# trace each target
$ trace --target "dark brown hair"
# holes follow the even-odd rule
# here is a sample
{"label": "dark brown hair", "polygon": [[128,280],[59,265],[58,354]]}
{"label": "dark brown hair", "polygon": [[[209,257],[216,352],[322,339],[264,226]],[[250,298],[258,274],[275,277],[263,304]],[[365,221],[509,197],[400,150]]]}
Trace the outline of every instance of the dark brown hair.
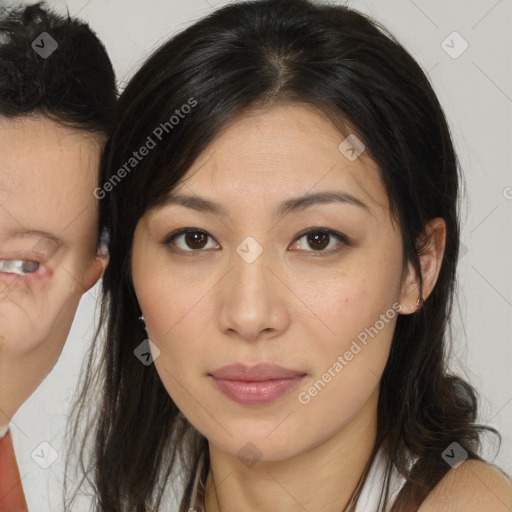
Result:
{"label": "dark brown hair", "polygon": [[[461,445],[472,459],[479,459],[481,431],[494,429],[476,424],[477,400],[473,387],[447,370],[448,344],[459,247],[458,195],[459,191],[459,167],[445,116],[427,77],[412,57],[386,29],[370,18],[345,6],[318,5],[306,0],[264,0],[236,3],[218,10],[170,39],[153,54],[131,80],[119,101],[115,131],[107,146],[102,165],[102,186],[111,180],[153,131],[180,107],[193,99],[198,105],[168,133],[164,141],[122,178],[101,201],[102,222],[111,230],[111,259],[103,280],[102,316],[76,408],[72,432],[77,437],[83,424],[87,431],[81,454],[81,468],[95,490],[96,510],[137,512],[158,509],[175,464],[181,463],[186,486],[180,511],[185,512],[191,494],[194,471],[202,453],[207,458],[202,475],[203,484],[209,471],[208,442],[182,415],[163,386],[153,365],[145,368],[132,354],[145,336],[131,279],[130,256],[135,226],[147,210],[157,205],[179,182],[196,159],[233,119],[254,107],[267,108],[285,101],[312,105],[339,126],[350,126],[378,167],[390,201],[390,213],[401,229],[405,265],[411,261],[422,283],[419,259],[429,218],[442,217],[447,225],[446,247],[436,287],[417,313],[398,317],[389,358],[380,383],[377,443],[360,482],[364,483],[377,449],[382,448],[388,465],[381,495],[381,509],[388,500],[390,471],[395,467],[407,480],[392,506],[391,511],[414,511],[450,467],[440,455],[454,440]],[[361,485],[345,509],[354,511]],[[418,457],[413,469],[408,468],[409,457]],[[91,399],[97,397],[99,402],[91,409]]]}
{"label": "dark brown hair", "polygon": [[[113,122],[114,108],[117,98],[116,80],[112,65],[104,46],[88,24],[75,18],[60,16],[42,2],[8,8],[0,6],[0,116],[11,118],[42,114],[61,124],[87,131],[109,134]],[[54,40],[58,48],[48,56],[37,54],[33,45],[43,33]]]}

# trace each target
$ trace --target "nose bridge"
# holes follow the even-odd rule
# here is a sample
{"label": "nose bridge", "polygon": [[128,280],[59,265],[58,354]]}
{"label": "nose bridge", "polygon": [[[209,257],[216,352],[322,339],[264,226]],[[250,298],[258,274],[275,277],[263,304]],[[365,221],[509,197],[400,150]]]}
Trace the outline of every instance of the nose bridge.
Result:
{"label": "nose bridge", "polygon": [[248,236],[237,246],[232,257],[232,264],[233,270],[229,273],[228,282],[224,290],[220,316],[220,326],[223,331],[236,331],[241,338],[254,339],[264,330],[278,330],[283,328],[285,321],[285,313],[277,291],[276,283],[271,282],[276,279],[268,267],[270,263],[268,257],[271,252],[267,250],[254,237]]}
{"label": "nose bridge", "polygon": [[268,253],[268,247],[266,252],[262,246],[255,237],[251,236],[247,236],[236,248],[236,252],[240,259],[247,264],[251,265],[260,259],[260,265],[262,258],[263,252]]}
{"label": "nose bridge", "polygon": [[[232,260],[234,266],[233,283],[234,287],[233,292],[239,297],[247,297],[251,303],[255,301],[261,303],[269,299],[267,290],[269,269],[266,267],[269,263],[268,258],[268,251],[254,236],[247,236],[236,248]],[[253,307],[257,306],[254,303]]]}

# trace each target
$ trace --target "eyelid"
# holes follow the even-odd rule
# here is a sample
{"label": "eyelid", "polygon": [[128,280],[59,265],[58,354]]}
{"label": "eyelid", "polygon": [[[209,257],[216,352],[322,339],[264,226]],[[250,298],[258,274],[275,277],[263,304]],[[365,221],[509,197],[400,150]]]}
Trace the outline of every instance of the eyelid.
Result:
{"label": "eyelid", "polygon": [[196,232],[203,233],[211,237],[211,235],[204,230],[200,228],[190,227],[184,227],[186,228],[181,228],[167,235],[166,236],[162,242],[165,245],[169,244],[173,240],[180,235],[190,232]]}
{"label": "eyelid", "polygon": [[9,251],[2,251],[2,254],[0,254],[0,261],[12,261],[16,260],[29,261],[35,261],[41,263],[48,259],[46,254],[42,252],[38,252],[31,250],[17,250],[15,251],[11,250]]}
{"label": "eyelid", "polygon": [[[172,245],[171,244],[175,239],[184,234],[191,233],[201,233],[214,240],[213,236],[206,231],[200,228],[186,227],[187,228],[182,228],[166,236],[162,242],[162,244],[168,247]],[[198,249],[194,250],[192,249],[186,250],[175,247],[170,248],[174,252],[178,252],[182,254],[188,255],[207,252],[205,249]]]}
{"label": "eyelid", "polygon": [[308,234],[321,232],[322,233],[326,233],[339,239],[344,242],[348,245],[352,243],[349,237],[342,233],[332,229],[324,227],[318,226],[320,227],[316,227],[308,228],[301,232],[295,237],[294,241],[299,239]]}
{"label": "eyelid", "polygon": [[314,250],[299,250],[299,252],[303,252],[308,253],[316,257],[320,257],[327,256],[335,254],[339,252],[345,247],[352,246],[352,240],[346,235],[335,230],[323,227],[312,227],[314,228],[309,228],[302,232],[297,235],[292,243],[295,243],[305,236],[311,233],[323,233],[328,235],[329,237],[337,239],[339,243],[337,247],[333,249],[316,251]]}
{"label": "eyelid", "polygon": [[[292,242],[292,245],[305,236],[311,233],[324,233],[337,239],[340,243],[342,247],[352,245],[352,240],[346,235],[335,230],[318,226],[320,227],[315,227],[309,228],[296,235]],[[200,228],[188,228],[182,228],[166,236],[162,242],[163,245],[168,246],[178,237],[187,233],[202,233],[214,240],[216,239],[206,231]],[[338,252],[342,248],[337,248],[326,251],[300,250],[298,251],[301,252],[311,253],[320,256],[332,254]],[[172,248],[173,252],[178,252],[186,254],[190,254],[206,252],[206,249],[195,249],[185,250],[178,248]]]}

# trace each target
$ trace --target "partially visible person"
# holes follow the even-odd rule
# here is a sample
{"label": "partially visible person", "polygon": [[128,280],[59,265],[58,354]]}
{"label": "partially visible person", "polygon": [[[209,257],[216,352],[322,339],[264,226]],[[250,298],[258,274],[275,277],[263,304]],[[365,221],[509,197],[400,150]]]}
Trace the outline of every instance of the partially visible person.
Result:
{"label": "partially visible person", "polygon": [[59,15],[42,3],[0,9],[0,511],[19,512],[27,509],[8,424],[14,414],[55,365],[70,330],[81,296],[96,283],[104,271],[108,258],[98,231],[98,201],[93,193],[97,183],[101,151],[111,129],[113,109],[117,99],[115,74],[106,50],[90,27],[82,21]]}

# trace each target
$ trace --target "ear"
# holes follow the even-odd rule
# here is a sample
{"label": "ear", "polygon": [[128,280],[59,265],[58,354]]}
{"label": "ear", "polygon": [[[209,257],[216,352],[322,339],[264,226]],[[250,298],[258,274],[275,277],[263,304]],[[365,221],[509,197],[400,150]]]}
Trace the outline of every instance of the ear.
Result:
{"label": "ear", "polygon": [[[421,302],[426,300],[431,293],[437,280],[440,271],[444,253],[446,241],[446,224],[444,219],[437,217],[429,221],[426,226],[426,238],[420,249],[419,257],[423,281],[423,295]],[[409,262],[407,273],[402,284],[399,301],[402,306],[400,310],[400,314],[410,314],[416,312],[420,306],[417,306],[417,302],[420,297],[419,279],[415,271],[411,262]]]}
{"label": "ear", "polygon": [[83,275],[82,284],[83,289],[83,293],[85,293],[96,284],[106,270],[109,260],[108,254],[103,254],[98,252],[93,260],[86,269]]}

